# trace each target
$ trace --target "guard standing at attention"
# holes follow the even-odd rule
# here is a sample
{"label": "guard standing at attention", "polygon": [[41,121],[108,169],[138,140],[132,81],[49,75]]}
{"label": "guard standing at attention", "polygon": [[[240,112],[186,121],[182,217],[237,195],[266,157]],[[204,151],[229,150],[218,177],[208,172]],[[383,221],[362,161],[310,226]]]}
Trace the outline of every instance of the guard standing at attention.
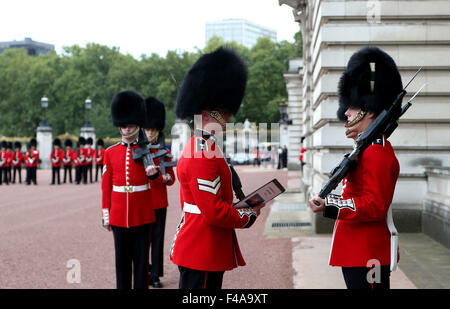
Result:
{"label": "guard standing at attention", "polygon": [[215,138],[225,130],[227,120],[237,113],[244,95],[247,79],[247,70],[243,61],[234,50],[221,47],[213,52],[201,56],[188,72],[178,93],[176,113],[179,118],[190,118],[198,114],[202,123],[196,123],[195,133],[186,145],[177,165],[177,177],[180,184],[180,201],[183,214],[176,233],[170,254],[170,260],[178,266],[180,272],[179,289],[221,289],[224,272],[245,265],[234,228],[248,228],[253,224],[264,204],[259,204],[252,208],[236,209],[233,205],[232,173]]}
{"label": "guard standing at attention", "polygon": [[95,163],[96,167],[95,178],[95,182],[99,181],[98,180],[98,172],[99,174],[99,171],[101,176],[103,165],[103,161],[105,149],[104,148],[104,143],[103,139],[98,139],[97,142],[97,148],[95,152]]}
{"label": "guard standing at attention", "polygon": [[[150,181],[152,195],[152,199],[151,203],[155,213],[155,221],[152,225],[150,251],[151,249],[151,258],[149,278],[150,285],[156,288],[161,288],[162,284],[160,280],[164,273],[163,268],[164,242],[165,227],[168,203],[167,190],[167,186],[173,185],[175,181],[175,175],[172,167],[166,167],[164,175],[160,167],[160,177]],[[163,131],[165,124],[165,108],[164,103],[153,97],[150,97],[145,100],[146,108],[146,121],[144,125],[145,133],[150,143],[154,147],[150,149],[153,154],[161,150],[165,150],[168,154],[163,157],[154,159],[155,165],[159,167],[162,161],[171,161],[170,151],[165,147]]]}
{"label": "guard standing at attention", "polygon": [[92,174],[93,164],[95,160],[95,149],[93,149],[92,144],[93,146],[93,141],[92,137],[88,137],[86,140],[86,150],[85,148],[86,154],[86,178],[88,177],[87,175],[89,175],[89,182],[92,183],[93,183],[93,176]]}
{"label": "guard standing at attention", "polygon": [[6,150],[7,146],[7,142],[6,141],[2,141],[0,145],[1,149],[0,150],[0,186],[4,181],[7,185],[9,184],[8,180],[7,169],[8,155]]}
{"label": "guard standing at attention", "polygon": [[26,154],[24,160],[25,158],[25,163],[27,170],[26,184],[29,185],[32,183],[36,185],[37,185],[37,169],[39,162],[39,152],[36,148],[37,146],[37,142],[35,138],[31,138],[29,145],[29,149]]}
{"label": "guard standing at attention", "polygon": [[148,289],[149,242],[150,242],[151,225],[155,220],[154,212],[151,204],[152,198],[148,180],[159,178],[159,172],[154,168],[146,171],[143,162],[136,163],[133,159],[133,149],[139,147],[137,143],[137,135],[145,120],[145,107],[143,98],[137,93],[133,91],[124,91],[116,94],[113,98],[111,104],[111,113],[113,125],[118,127],[123,140],[105,150],[102,181],[102,216],[103,226],[113,232],[115,251],[116,275],[117,289],[131,289],[133,280],[135,289]]}
{"label": "guard standing at attention", "polygon": [[[355,165],[343,180],[343,190],[341,195],[330,194],[323,200],[317,194],[308,202],[313,212],[323,212],[324,216],[335,220],[332,245],[329,262],[331,266],[340,266],[348,289],[390,289],[390,270],[398,261],[398,245],[391,246],[391,235],[397,234],[392,218],[391,205],[397,180],[399,175],[399,164],[393,149],[386,136],[382,134],[374,139],[373,143],[364,150],[358,157]],[[356,141],[359,135],[364,132],[381,112],[390,108],[403,88],[400,74],[394,61],[388,54],[376,47],[366,47],[353,54],[339,82],[338,90],[339,100],[338,118],[345,123],[346,137]],[[398,115],[402,111],[399,106]]]}
{"label": "guard standing at attention", "polygon": [[58,185],[60,185],[60,170],[62,161],[64,157],[64,154],[61,148],[61,143],[60,139],[56,138],[53,142],[53,149],[50,155],[50,159],[52,168],[52,180],[51,185],[55,185],[56,180]]}
{"label": "guard standing at attention", "polygon": [[18,183],[22,183],[21,171],[22,167],[23,159],[23,153],[21,150],[22,144],[18,141],[17,140],[14,144],[15,150],[13,160],[13,178],[12,183],[16,183],[16,171],[18,175]]}
{"label": "guard standing at attention", "polygon": [[64,170],[64,176],[63,183],[66,183],[68,177],[70,183],[72,183],[72,171],[73,157],[73,153],[74,153],[72,149],[73,143],[71,139],[66,139],[65,142],[65,146],[63,162]]}

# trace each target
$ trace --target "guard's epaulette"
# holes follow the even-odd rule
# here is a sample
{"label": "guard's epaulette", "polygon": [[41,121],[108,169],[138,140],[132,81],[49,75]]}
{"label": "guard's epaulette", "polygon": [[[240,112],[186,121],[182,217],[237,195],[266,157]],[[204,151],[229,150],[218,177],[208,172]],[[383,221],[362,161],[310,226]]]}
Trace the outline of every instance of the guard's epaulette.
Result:
{"label": "guard's epaulette", "polygon": [[120,144],[121,144],[121,142],[117,142],[117,143],[112,145],[105,150],[107,150]]}
{"label": "guard's epaulette", "polygon": [[385,141],[384,136],[382,136],[380,137],[375,139],[372,143],[372,145],[378,145],[385,146]]}

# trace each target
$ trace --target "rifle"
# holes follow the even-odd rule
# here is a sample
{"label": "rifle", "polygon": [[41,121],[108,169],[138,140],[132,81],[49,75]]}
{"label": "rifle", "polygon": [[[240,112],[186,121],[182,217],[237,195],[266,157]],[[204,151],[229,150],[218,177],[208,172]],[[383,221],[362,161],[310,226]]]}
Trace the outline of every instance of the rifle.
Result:
{"label": "rifle", "polygon": [[[373,141],[377,137],[383,134],[388,138],[398,126],[398,120],[409,108],[412,104],[411,102],[423,88],[426,84],[423,85],[406,104],[402,108],[401,106],[401,102],[406,93],[406,89],[422,69],[421,67],[399,94],[391,106],[388,110],[383,110],[357,139],[356,144],[352,152],[345,154],[342,160],[332,169],[330,178],[324,185],[318,195],[320,198],[325,199],[328,194],[337,187],[340,182],[342,181],[352,168],[356,159]],[[395,112],[400,106],[402,111],[399,113]],[[317,206],[321,206],[318,201],[314,200],[314,202]]]}
{"label": "rifle", "polygon": [[174,167],[177,165],[177,161],[166,161],[166,158],[172,158],[174,157],[170,154],[169,154],[165,147],[165,139],[164,135],[161,131],[160,133],[156,144],[152,144],[148,145],[149,150],[150,149],[159,149],[155,154],[154,152],[155,158],[162,158],[158,161],[160,161],[160,168],[162,175],[166,175],[166,168],[170,167]]}
{"label": "rifle", "polygon": [[[143,161],[145,169],[149,166],[155,166],[154,159],[159,158],[166,156],[167,152],[165,149],[158,150],[156,153],[151,153],[149,149],[156,148],[160,148],[160,145],[150,145],[146,135],[142,127],[139,131],[138,139],[138,143],[139,147],[132,150],[132,154],[134,162],[139,162]],[[164,171],[163,174],[165,174],[165,166],[163,166]]]}

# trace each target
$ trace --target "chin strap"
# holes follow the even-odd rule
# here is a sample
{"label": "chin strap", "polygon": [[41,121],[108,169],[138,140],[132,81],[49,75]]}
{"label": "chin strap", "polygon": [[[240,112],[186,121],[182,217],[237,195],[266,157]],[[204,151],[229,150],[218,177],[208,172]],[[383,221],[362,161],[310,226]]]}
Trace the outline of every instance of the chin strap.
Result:
{"label": "chin strap", "polygon": [[351,127],[355,125],[357,123],[363,119],[367,112],[365,111],[360,110],[356,116],[352,121],[347,124],[347,127]]}
{"label": "chin strap", "polygon": [[225,131],[226,126],[226,122],[225,121],[219,112],[215,111],[211,111],[210,114],[211,117],[215,119],[215,120],[219,122],[219,123]]}
{"label": "chin strap", "polygon": [[134,131],[128,135],[124,135],[122,132],[120,127],[119,126],[119,131],[122,136],[126,138],[127,138],[131,137],[135,135],[139,132],[140,128],[138,125],[135,130],[136,131]]}

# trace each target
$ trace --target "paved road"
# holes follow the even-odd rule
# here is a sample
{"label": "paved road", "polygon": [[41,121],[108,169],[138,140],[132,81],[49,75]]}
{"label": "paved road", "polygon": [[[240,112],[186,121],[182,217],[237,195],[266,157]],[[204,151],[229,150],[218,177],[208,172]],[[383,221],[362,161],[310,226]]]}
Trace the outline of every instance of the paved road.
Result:
{"label": "paved road", "polygon": [[[51,174],[49,170],[38,170],[38,186],[14,185],[0,185],[0,288],[56,288],[60,289],[85,288],[115,288],[114,248],[112,234],[101,227],[101,214],[100,210],[101,192],[99,183],[84,185],[67,184],[50,186]],[[237,231],[239,241],[247,266],[225,273],[223,288],[287,288],[293,288],[292,243],[290,238],[267,239],[263,236],[264,224],[269,212],[269,206],[262,210],[262,215],[251,229]],[[165,276],[161,278],[165,288],[178,288],[178,268],[168,260],[168,254],[173,237],[181,215],[179,203],[179,188],[177,183],[169,189],[169,204],[166,227],[165,248]],[[287,172],[237,167],[244,187],[244,192],[249,192],[276,176],[283,185],[287,184]],[[72,276],[79,269],[80,277]]]}

